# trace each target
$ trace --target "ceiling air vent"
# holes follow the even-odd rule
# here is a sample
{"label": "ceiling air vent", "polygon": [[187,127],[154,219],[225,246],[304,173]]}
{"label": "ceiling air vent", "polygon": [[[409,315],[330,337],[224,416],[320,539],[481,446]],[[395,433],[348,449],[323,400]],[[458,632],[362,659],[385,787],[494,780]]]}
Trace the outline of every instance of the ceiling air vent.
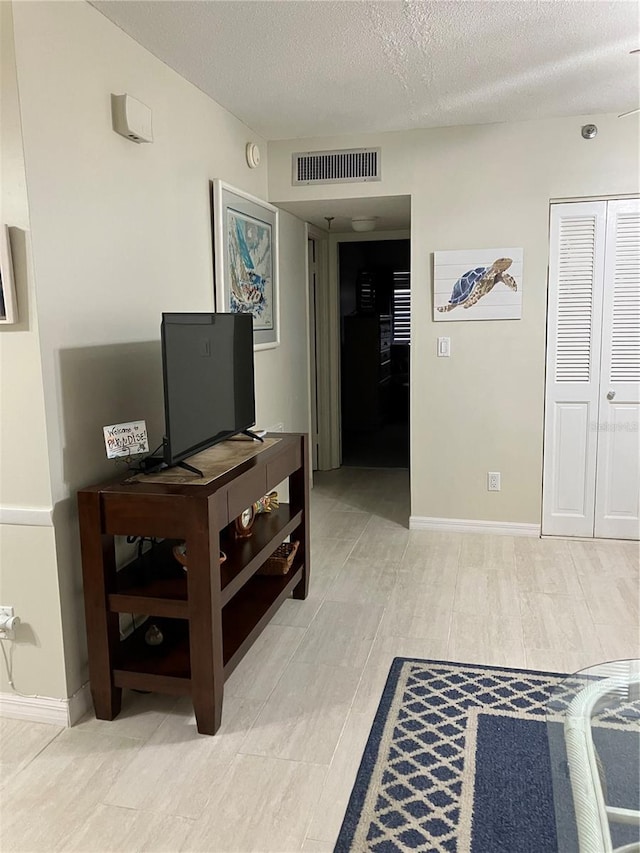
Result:
{"label": "ceiling air vent", "polygon": [[381,148],[376,148],[293,153],[293,185],[340,183],[377,181],[381,181]]}

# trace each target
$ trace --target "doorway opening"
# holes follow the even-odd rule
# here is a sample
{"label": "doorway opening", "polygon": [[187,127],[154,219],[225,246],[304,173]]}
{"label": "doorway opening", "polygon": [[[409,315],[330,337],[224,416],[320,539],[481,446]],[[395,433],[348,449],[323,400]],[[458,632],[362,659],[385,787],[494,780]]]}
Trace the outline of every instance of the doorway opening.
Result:
{"label": "doorway opening", "polygon": [[375,468],[409,468],[410,306],[410,239],[375,240],[338,242],[338,260],[340,323],[341,411],[342,462],[343,466]]}

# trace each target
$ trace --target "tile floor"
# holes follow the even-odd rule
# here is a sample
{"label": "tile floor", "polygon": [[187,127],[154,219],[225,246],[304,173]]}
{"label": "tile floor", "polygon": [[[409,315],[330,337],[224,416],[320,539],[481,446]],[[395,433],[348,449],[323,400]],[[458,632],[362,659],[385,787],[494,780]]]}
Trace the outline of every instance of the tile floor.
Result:
{"label": "tile floor", "polygon": [[312,495],[312,568],[310,594],[306,602],[287,600],[225,687],[223,726],[216,738],[197,735],[188,700],[128,693],[121,717],[109,724],[89,716],[71,730],[7,719],[0,721],[2,740],[0,786],[0,845],[3,851],[230,851],[331,852],[392,657],[411,656],[563,671],[570,671],[605,659],[640,656],[638,599],[640,554],[637,543],[547,540],[411,531],[405,528],[409,512],[407,471],[345,469],[318,475]]}

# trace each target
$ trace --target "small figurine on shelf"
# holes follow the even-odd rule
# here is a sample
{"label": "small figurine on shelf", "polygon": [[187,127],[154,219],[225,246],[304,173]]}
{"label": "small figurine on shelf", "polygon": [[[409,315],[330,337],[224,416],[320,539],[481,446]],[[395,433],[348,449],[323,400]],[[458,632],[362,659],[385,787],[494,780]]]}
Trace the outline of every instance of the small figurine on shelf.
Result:
{"label": "small figurine on shelf", "polygon": [[233,522],[232,532],[235,539],[241,539],[248,538],[252,535],[255,518],[258,514],[268,513],[279,507],[278,495],[276,491],[272,491],[255,502],[241,513]]}
{"label": "small figurine on shelf", "polygon": [[272,491],[254,503],[254,506],[256,514],[266,513],[270,513],[273,509],[277,509],[279,505],[278,495],[277,491]]}
{"label": "small figurine on shelf", "polygon": [[150,646],[158,646],[162,644],[164,637],[159,627],[155,624],[151,624],[145,633],[145,643]]}

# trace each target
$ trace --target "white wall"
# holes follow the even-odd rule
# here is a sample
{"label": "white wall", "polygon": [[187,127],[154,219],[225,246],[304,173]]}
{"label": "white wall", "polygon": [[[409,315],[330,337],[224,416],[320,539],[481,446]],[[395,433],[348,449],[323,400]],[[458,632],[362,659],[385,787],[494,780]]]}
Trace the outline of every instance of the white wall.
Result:
{"label": "white wall", "polygon": [[[274,203],[298,200],[408,194],[412,196],[412,273],[411,454],[412,516],[490,520],[540,524],[541,504],[546,292],[549,199],[635,193],[640,190],[638,117],[620,120],[612,115],[519,123],[447,128],[411,132],[281,141],[269,143],[269,199]],[[465,322],[434,324],[432,316],[432,252],[439,250],[506,246],[524,247],[523,320],[514,321]],[[364,146],[381,146],[383,180],[379,183],[291,187],[291,153],[300,150],[325,150]],[[452,358],[436,359],[436,337],[451,335]],[[487,493],[486,472],[502,471],[502,492]],[[581,139],[581,124],[595,122],[600,132],[592,142]]]}
{"label": "white wall", "polygon": [[[115,467],[104,459],[101,426],[117,421],[146,418],[152,438],[160,441],[163,429],[159,328],[161,311],[212,310],[213,300],[209,181],[217,177],[259,197],[266,197],[266,163],[252,171],[246,166],[244,152],[248,140],[265,143],[247,127],[137,44],[85,2],[14,3],[16,53],[30,209],[59,578],[64,632],[67,692],[70,696],[87,676],[75,493],[78,488],[112,475]],[[306,415],[307,383],[298,363],[288,366],[302,351],[305,289],[300,300],[297,289],[306,249],[297,239],[304,226],[292,217],[283,217],[281,274],[283,282],[281,348],[256,354],[258,418],[285,423],[286,428],[302,428]],[[139,146],[112,132],[109,94],[127,92],[152,107],[155,143]],[[281,379],[284,374],[291,384],[284,394]]]}
{"label": "white wall", "polygon": [[281,343],[279,347],[256,353],[256,418],[258,426],[269,429],[283,423],[285,432],[308,432],[310,428],[308,328],[308,294],[306,252],[306,230],[303,222],[285,211],[279,211],[280,299],[280,315]]}
{"label": "white wall", "polygon": [[[11,647],[5,641],[5,651],[11,652],[16,688],[25,693],[39,692],[48,696],[66,696],[61,622],[53,524],[51,520],[51,499],[36,300],[30,245],[30,229],[14,51],[12,7],[10,3],[0,3],[0,65],[1,103],[0,130],[1,176],[0,185],[1,223],[9,225],[20,322],[0,328],[0,603],[13,606],[23,623],[18,629]],[[10,691],[4,665],[0,662],[0,692]]]}

